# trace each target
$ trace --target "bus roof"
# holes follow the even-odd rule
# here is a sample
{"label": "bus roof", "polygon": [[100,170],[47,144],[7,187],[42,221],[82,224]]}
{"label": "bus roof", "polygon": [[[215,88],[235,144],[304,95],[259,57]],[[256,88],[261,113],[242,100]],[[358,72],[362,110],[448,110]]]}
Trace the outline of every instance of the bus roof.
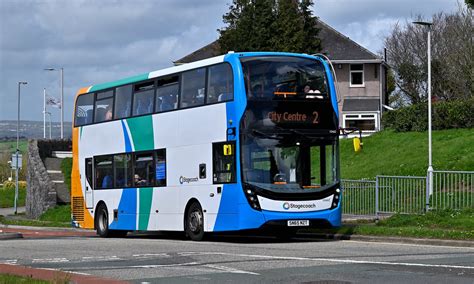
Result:
{"label": "bus roof", "polygon": [[230,52],[227,54],[214,57],[194,62],[171,67],[142,74],[122,79],[115,81],[93,85],[89,87],[81,88],[77,95],[85,93],[98,91],[118,86],[137,82],[158,77],[185,71],[188,70],[206,66],[223,62],[225,61],[224,59],[229,56],[247,57],[258,56],[299,56],[315,58],[316,57],[305,54],[301,54],[281,52],[246,52],[236,53]]}

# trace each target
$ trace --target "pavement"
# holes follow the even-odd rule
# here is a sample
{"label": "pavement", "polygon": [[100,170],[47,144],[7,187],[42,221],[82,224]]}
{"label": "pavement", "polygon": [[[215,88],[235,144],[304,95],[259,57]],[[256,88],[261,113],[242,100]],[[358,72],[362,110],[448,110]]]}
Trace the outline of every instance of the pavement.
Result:
{"label": "pavement", "polygon": [[[6,216],[9,215],[14,215],[14,208],[0,208],[0,215]],[[22,206],[24,207],[18,207],[17,209],[17,213],[25,213],[26,211],[26,207]]]}

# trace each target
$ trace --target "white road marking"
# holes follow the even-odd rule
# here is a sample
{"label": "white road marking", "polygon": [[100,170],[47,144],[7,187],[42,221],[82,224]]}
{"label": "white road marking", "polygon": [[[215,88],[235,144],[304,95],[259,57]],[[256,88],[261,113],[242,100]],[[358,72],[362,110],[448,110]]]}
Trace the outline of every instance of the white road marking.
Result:
{"label": "white road marking", "polygon": [[200,265],[200,263],[196,262],[190,262],[186,263],[171,264],[153,265],[142,265],[130,266],[126,266],[126,268],[154,268],[169,267],[186,266],[193,266]]}
{"label": "white road marking", "polygon": [[229,267],[219,265],[215,265],[209,264],[207,265],[203,265],[204,267],[208,267],[221,271],[229,273],[246,274],[257,275],[261,275],[258,273],[247,271],[241,270]]}
{"label": "white road marking", "polygon": [[17,264],[18,260],[16,259],[13,259],[9,260],[5,260],[1,262],[0,263],[9,264]]}
{"label": "white road marking", "polygon": [[43,259],[34,259],[33,258],[32,263],[60,263],[69,262],[69,260],[65,258],[47,258]]}
{"label": "white road marking", "polygon": [[394,245],[398,246],[402,245],[405,246],[424,247],[444,248],[454,249],[465,250],[467,249],[474,250],[474,247],[462,247],[448,246],[440,245],[420,244],[416,244],[389,242],[381,242],[363,241],[349,240],[345,240],[342,242],[347,242],[360,243],[369,244],[374,243],[388,245]]}
{"label": "white road marking", "polygon": [[57,271],[67,273],[82,275],[90,276],[91,274],[86,273],[78,272],[71,271],[58,269],[54,268],[36,268],[39,269],[53,271]]}
{"label": "white road marking", "polygon": [[122,260],[119,257],[115,256],[92,256],[90,257],[82,257],[82,261],[107,261]]}
{"label": "white road marking", "polygon": [[160,253],[156,254],[136,254],[132,255],[133,257],[140,258],[144,258],[161,257],[169,257],[171,256],[166,253]]}
{"label": "white road marking", "polygon": [[282,260],[290,260],[313,261],[317,261],[339,263],[364,264],[386,265],[395,266],[401,266],[424,267],[437,268],[460,269],[474,269],[474,266],[449,265],[439,264],[433,264],[411,263],[396,262],[374,261],[355,260],[349,259],[342,259],[320,258],[296,257],[275,256],[261,255],[239,254],[226,253],[212,252],[187,252],[180,255],[220,255],[232,256],[247,257],[260,258]]}

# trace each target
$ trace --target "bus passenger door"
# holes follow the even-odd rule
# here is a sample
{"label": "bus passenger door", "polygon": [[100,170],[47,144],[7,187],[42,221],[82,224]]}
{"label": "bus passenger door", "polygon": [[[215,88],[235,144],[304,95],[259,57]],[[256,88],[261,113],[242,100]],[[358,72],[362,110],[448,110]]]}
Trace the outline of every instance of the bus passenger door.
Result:
{"label": "bus passenger door", "polygon": [[85,159],[86,177],[84,186],[85,190],[85,198],[86,208],[91,209],[89,208],[93,208],[93,190],[92,186],[93,176],[93,165],[92,158],[87,158]]}

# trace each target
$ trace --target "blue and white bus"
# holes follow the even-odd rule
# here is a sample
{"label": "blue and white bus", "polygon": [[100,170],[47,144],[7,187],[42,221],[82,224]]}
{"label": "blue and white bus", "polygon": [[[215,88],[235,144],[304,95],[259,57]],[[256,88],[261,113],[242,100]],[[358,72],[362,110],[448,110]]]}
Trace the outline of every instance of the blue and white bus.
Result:
{"label": "blue and white bus", "polygon": [[330,66],[322,57],[302,54],[267,52],[250,53],[232,53],[103,84],[83,88],[78,93],[75,104],[73,133],[72,210],[73,224],[78,227],[95,229],[101,237],[125,235],[129,231],[184,231],[192,240],[201,240],[205,233],[270,228],[279,233],[286,234],[301,228],[341,225],[337,98]]}

